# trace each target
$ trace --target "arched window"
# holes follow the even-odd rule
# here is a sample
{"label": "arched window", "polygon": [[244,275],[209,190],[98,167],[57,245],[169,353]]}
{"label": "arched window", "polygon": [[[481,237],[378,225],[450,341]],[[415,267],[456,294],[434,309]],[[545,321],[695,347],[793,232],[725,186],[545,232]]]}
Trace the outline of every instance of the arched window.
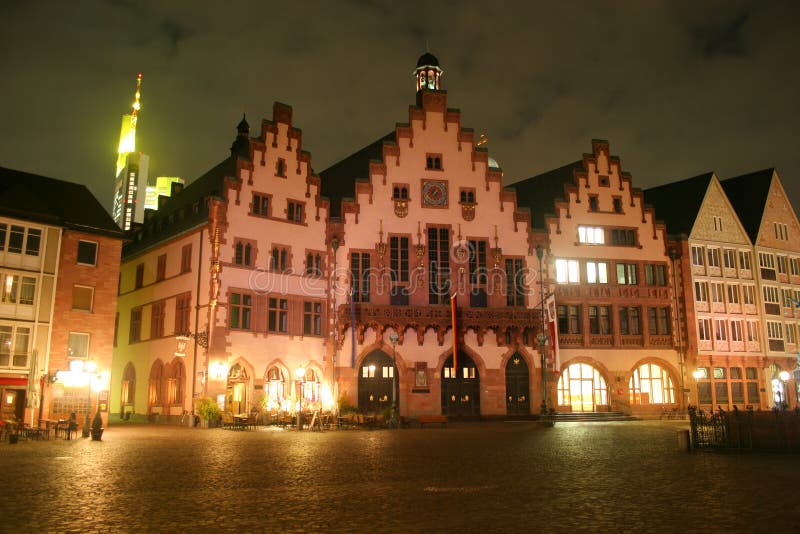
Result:
{"label": "arched window", "polygon": [[664,368],[654,363],[646,363],[635,369],[629,381],[629,387],[631,404],[641,405],[658,404],[675,404],[675,390],[672,379]]}
{"label": "arched window", "polygon": [[124,369],[121,387],[121,403],[122,407],[121,412],[123,414],[125,405],[133,405],[135,400],[136,378],[135,369],[130,361]]}
{"label": "arched window", "polygon": [[318,377],[316,373],[313,369],[307,369],[303,378],[302,390],[304,402],[319,402],[320,385]]}
{"label": "arched window", "polygon": [[558,401],[558,406],[570,406],[573,411],[597,411],[597,405],[608,405],[607,385],[605,380],[596,368],[588,364],[582,363],[576,363],[571,365],[562,372],[557,385]]}
{"label": "arched window", "polygon": [[285,378],[283,372],[277,367],[272,367],[267,371],[266,382],[266,408],[270,411],[275,411],[279,410],[288,411],[290,406],[286,398],[286,391]]}
{"label": "arched window", "polygon": [[161,360],[157,360],[152,364],[149,380],[148,407],[159,406],[162,404],[162,388],[163,366]]}
{"label": "arched window", "polygon": [[184,378],[184,366],[182,361],[176,358],[169,367],[168,374],[166,381],[167,388],[166,395],[166,400],[168,405],[183,404]]}

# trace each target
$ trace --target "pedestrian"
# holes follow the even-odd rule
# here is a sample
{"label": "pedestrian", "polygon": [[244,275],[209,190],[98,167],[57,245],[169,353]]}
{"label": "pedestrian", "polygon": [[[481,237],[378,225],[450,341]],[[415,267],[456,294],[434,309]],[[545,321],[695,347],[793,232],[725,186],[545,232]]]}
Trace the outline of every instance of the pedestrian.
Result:
{"label": "pedestrian", "polygon": [[67,431],[67,440],[71,439],[72,432],[77,432],[77,417],[76,412],[72,411],[70,414],[68,422]]}

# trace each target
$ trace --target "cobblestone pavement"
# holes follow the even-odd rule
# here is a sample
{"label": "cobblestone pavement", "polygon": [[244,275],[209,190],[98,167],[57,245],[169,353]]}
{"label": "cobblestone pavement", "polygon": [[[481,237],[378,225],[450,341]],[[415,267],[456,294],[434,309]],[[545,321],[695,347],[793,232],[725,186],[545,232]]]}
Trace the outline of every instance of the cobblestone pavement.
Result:
{"label": "cobblestone pavement", "polygon": [[790,454],[682,452],[677,449],[677,429],[687,428],[686,422],[559,423],[553,428],[538,427],[534,422],[457,423],[441,428],[391,430],[304,432],[266,428],[250,431],[133,425],[109,427],[100,443],[84,439],[0,443],[0,532],[17,532],[442,532],[723,532],[795,531],[800,507],[795,493],[798,456]]}

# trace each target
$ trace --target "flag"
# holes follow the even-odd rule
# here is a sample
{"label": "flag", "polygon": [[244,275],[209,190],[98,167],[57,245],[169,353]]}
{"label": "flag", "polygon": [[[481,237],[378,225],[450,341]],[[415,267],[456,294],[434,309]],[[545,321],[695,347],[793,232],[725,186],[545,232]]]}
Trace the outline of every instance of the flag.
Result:
{"label": "flag", "polygon": [[551,340],[552,352],[553,370],[555,371],[559,370],[560,366],[558,358],[558,342],[557,319],[555,296],[551,294],[547,299],[546,303],[548,326],[548,331]]}
{"label": "flag", "polygon": [[457,329],[456,310],[457,312],[456,303],[456,292],[451,297],[451,313],[452,335],[452,341],[453,363],[454,374],[453,378],[456,378],[458,374],[457,351]]}
{"label": "flag", "polygon": [[355,369],[356,351],[356,323],[355,292],[355,281],[351,282],[350,301],[351,323],[351,367]]}

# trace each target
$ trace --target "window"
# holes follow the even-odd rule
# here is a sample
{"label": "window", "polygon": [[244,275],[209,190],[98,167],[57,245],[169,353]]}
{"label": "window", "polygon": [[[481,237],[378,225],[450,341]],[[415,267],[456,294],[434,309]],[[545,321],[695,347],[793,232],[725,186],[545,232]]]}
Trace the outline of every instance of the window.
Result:
{"label": "window", "polygon": [[130,327],[129,336],[129,343],[137,342],[141,340],[141,333],[142,311],[141,307],[131,309]]}
{"label": "window", "polygon": [[701,341],[711,341],[711,324],[710,319],[698,319],[698,336]]}
{"label": "window", "polygon": [[190,329],[191,293],[176,297],[175,328],[175,333],[180,334],[189,333]]}
{"label": "window", "polygon": [[525,293],[523,259],[505,259],[505,265],[506,287],[506,302],[507,306],[525,306],[524,297]]}
{"label": "window", "polygon": [[253,193],[252,208],[251,214],[264,217],[269,217],[270,213],[270,197],[267,195]]}
{"label": "window", "polygon": [[160,301],[152,304],[151,309],[151,322],[150,339],[156,339],[164,336],[164,327],[165,309],[166,305],[165,301]]}
{"label": "window", "polygon": [[41,237],[41,230],[37,229],[29,228],[27,231],[27,235],[25,249],[25,254],[31,256],[39,256]]}
{"label": "window", "polygon": [[[390,274],[393,283],[407,283],[409,280],[409,237],[390,236],[389,240],[390,258]],[[473,258],[471,254],[470,259],[470,266],[472,267]],[[485,247],[483,259],[485,269]],[[481,244],[486,245],[482,241]]]}
{"label": "window", "polygon": [[322,302],[307,302],[304,302],[303,331],[304,335],[321,336],[322,312]]}
{"label": "window", "polygon": [[711,267],[720,267],[720,263],[719,248],[707,248],[708,266]]}
{"label": "window", "polygon": [[0,302],[8,304],[33,305],[35,296],[36,282],[36,278],[25,276],[0,273]]}
{"label": "window", "polygon": [[442,170],[442,154],[426,154],[426,168],[430,170]]}
{"label": "window", "polygon": [[660,264],[645,264],[645,282],[647,285],[666,286],[666,273],[665,266]]}
{"label": "window", "polygon": [[21,226],[12,225],[10,231],[7,250],[11,253],[21,254],[22,253],[24,238],[25,228]]}
{"label": "window", "polygon": [[621,246],[636,246],[637,244],[636,230],[630,229],[611,229],[611,241],[612,245]]}
{"label": "window", "polygon": [[28,365],[28,358],[29,344],[32,330],[28,327],[5,325],[0,325],[0,367],[15,367],[26,368]]}
{"label": "window", "polygon": [[723,264],[726,269],[736,269],[736,264],[735,262],[736,258],[736,251],[732,249],[723,249]]}
{"label": "window", "polygon": [[579,270],[579,262],[576,260],[557,259],[555,263],[556,265],[556,277],[557,283],[580,283]]}
{"label": "window", "polygon": [[595,284],[597,283],[604,284],[608,284],[608,264],[605,262],[586,261],[586,277],[587,283]]}
{"label": "window", "polygon": [[790,269],[790,274],[793,276],[800,276],[800,259],[795,257],[791,257],[789,261]]}
{"label": "window", "polygon": [[667,371],[659,365],[651,363],[646,363],[635,370],[629,381],[630,399],[632,404],[646,405],[649,404],[672,404],[676,403],[675,394],[676,389],[672,380]]}
{"label": "window", "polygon": [[35,297],[36,287],[36,278],[33,277],[23,276],[21,280],[21,284],[18,304],[23,305],[33,305]]}
{"label": "window", "polygon": [[611,335],[610,306],[589,306],[589,320],[590,334],[597,335]]}
{"label": "window", "polygon": [[792,290],[784,288],[781,291],[781,302],[782,306],[789,308],[793,307],[792,296]]}
{"label": "window", "polygon": [[322,257],[320,253],[309,252],[306,256],[306,274],[310,276],[322,276]]}
{"label": "window", "polygon": [[289,269],[289,252],[287,248],[283,247],[276,247],[278,246],[272,248],[272,253],[270,263],[270,269],[273,271],[286,273]]}
{"label": "window", "polygon": [[696,266],[704,266],[704,259],[703,248],[699,246],[692,246],[691,250],[692,260],[692,264]]}
{"label": "window", "polygon": [[747,321],[747,342],[759,342],[759,331],[758,322],[754,321]]}
{"label": "window", "polygon": [[708,295],[707,282],[694,282],[695,301],[699,302],[708,302]]}
{"label": "window", "polygon": [[236,329],[249,330],[251,326],[252,296],[248,294],[240,293],[231,293],[229,301],[230,303],[230,329]]}
{"label": "window", "polygon": [[784,241],[788,241],[788,225],[783,223],[774,222],[775,238]]}
{"label": "window", "polygon": [[[404,184],[394,184],[393,188],[393,192],[392,199],[395,200],[408,200],[408,186]],[[463,191],[462,196],[463,198]],[[473,197],[474,199],[474,192]]]}
{"label": "window", "polygon": [[268,328],[269,332],[288,333],[288,300],[279,298],[272,297],[268,299]]}
{"label": "window", "polygon": [[723,283],[712,282],[710,283],[711,295],[711,301],[714,303],[724,303],[724,287]]}
{"label": "window", "polygon": [[303,210],[304,205],[302,203],[294,201],[288,201],[287,210],[287,219],[294,222],[298,223],[302,223],[304,221]]}
{"label": "window", "polygon": [[284,159],[282,158],[278,158],[276,164],[276,175],[281,177],[285,177],[286,175],[286,163]]}
{"label": "window", "polygon": [[73,299],[72,310],[91,312],[92,310],[94,288],[86,286],[74,285],[72,295]]}
{"label": "window", "polygon": [[598,197],[595,195],[591,195],[588,197],[589,203],[589,211],[592,212],[597,212],[599,208]]}
{"label": "window", "polygon": [[791,344],[796,344],[796,332],[794,324],[786,324],[784,329],[785,333],[785,339],[786,343]]}
{"label": "window", "polygon": [[578,228],[579,242],[587,244],[604,244],[604,230],[600,227],[593,227],[579,226]]}
{"label": "window", "polygon": [[80,333],[70,332],[68,340],[68,358],[77,358],[88,359],[89,355],[89,339],[90,337],[88,333]]}
{"label": "window", "polygon": [[616,213],[622,213],[623,210],[622,205],[622,199],[619,197],[614,197],[613,200],[613,211]]}
{"label": "window", "polygon": [[5,247],[8,230],[8,225],[4,223],[0,223],[0,252],[5,250],[6,246]]}
{"label": "window", "polygon": [[191,259],[192,245],[188,244],[182,247],[181,256],[181,273],[185,273],[190,272],[191,268]]}
{"label": "window", "polygon": [[637,273],[636,264],[625,264],[620,263],[616,264],[617,276],[617,283],[621,285],[637,285]]}
{"label": "window", "polygon": [[166,253],[158,256],[157,262],[157,266],[156,281],[162,281],[165,279],[166,269],[166,258],[167,260]]}
{"label": "window", "polygon": [[460,202],[463,204],[475,204],[475,189],[461,189],[460,194]]}
{"label": "window", "polygon": [[775,263],[773,254],[767,253],[759,252],[759,263],[761,275],[763,279],[770,280],[776,280],[777,278],[775,270]]}
{"label": "window", "polygon": [[767,328],[768,348],[772,351],[784,351],[783,327],[782,323],[773,321],[766,321]]}
{"label": "window", "polygon": [[743,271],[750,271],[751,267],[750,252],[748,251],[738,251],[739,263],[739,269]]}
{"label": "window", "polygon": [[668,306],[659,308],[655,307],[648,307],[648,323],[649,333],[652,335],[670,335],[670,315]]}
{"label": "window", "polygon": [[143,287],[144,268],[144,264],[141,263],[136,265],[135,280],[135,289],[139,289],[139,288]]}
{"label": "window", "polygon": [[733,304],[739,304],[739,286],[735,285],[728,285],[727,287],[728,303]]}
{"label": "window", "polygon": [[620,335],[640,335],[641,331],[640,312],[640,308],[636,307],[623,307],[625,306],[619,308],[619,317]]}
{"label": "window", "polygon": [[581,334],[580,321],[580,306],[576,305],[558,305],[558,324],[559,332],[567,334]]}
{"label": "window", "polygon": [[250,243],[244,243],[239,241],[235,243],[234,258],[234,262],[236,265],[247,266],[252,266],[252,247]]}
{"label": "window", "polygon": [[720,319],[714,319],[714,323],[715,339],[718,341],[727,341],[727,329],[726,320]]}
{"label": "window", "polygon": [[778,273],[783,274],[788,274],[788,260],[786,256],[778,255],[777,258],[777,269]]}
{"label": "window", "polygon": [[87,265],[96,265],[97,249],[97,242],[82,241],[78,241],[77,259],[77,263]]}
{"label": "window", "polygon": [[428,252],[429,290],[429,304],[445,304],[449,302],[451,290],[449,261],[450,251],[450,233],[449,228],[439,227],[428,228]]}
{"label": "window", "polygon": [[719,232],[723,231],[723,222],[722,217],[718,216],[713,216],[714,230],[718,232]]}
{"label": "window", "polygon": [[742,297],[744,305],[755,305],[755,287],[751,285],[742,285]]}
{"label": "window", "polygon": [[351,297],[354,302],[370,302],[370,254],[367,252],[352,252],[351,255],[350,265],[352,285],[352,292]]}

